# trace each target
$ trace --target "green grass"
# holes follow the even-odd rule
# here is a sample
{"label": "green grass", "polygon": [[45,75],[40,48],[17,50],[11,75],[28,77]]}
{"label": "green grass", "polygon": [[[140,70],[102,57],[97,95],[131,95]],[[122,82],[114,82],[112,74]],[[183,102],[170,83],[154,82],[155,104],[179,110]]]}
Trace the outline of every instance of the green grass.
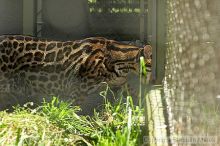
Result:
{"label": "green grass", "polygon": [[132,98],[128,96],[127,98],[127,102],[123,104],[120,100],[116,105],[111,105],[108,101],[105,105],[105,112],[101,113],[95,113],[94,122],[95,123],[97,124],[100,129],[97,134],[98,137],[96,145],[101,146],[118,146],[131,145],[131,146],[140,144],[140,140],[142,132],[140,126],[144,124],[143,120],[141,121],[143,117],[143,110],[138,108],[138,106],[134,106],[132,102]]}
{"label": "green grass", "polygon": [[74,134],[68,134],[64,132],[66,131],[53,124],[45,117],[44,117],[26,112],[26,114],[23,110],[22,113],[15,113],[9,114],[1,112],[0,137],[0,145],[4,146],[13,145],[68,145],[72,143],[77,143],[83,141],[85,141],[84,138]]}
{"label": "green grass", "polygon": [[55,96],[51,102],[43,102],[43,105],[33,109],[29,106],[25,106],[21,107],[19,106],[15,107],[14,112],[10,113],[3,111],[0,112],[0,145],[39,145],[43,146],[62,145],[86,145],[109,146],[119,146],[130,145],[132,146],[139,145],[142,131],[141,130],[140,125],[143,125],[143,121],[139,120],[143,117],[143,109],[139,109],[139,106],[134,106],[131,97],[127,97],[127,100],[124,104],[121,100],[114,104],[114,105],[106,100],[104,108],[101,112],[94,112],[94,116],[90,117],[88,116],[76,115],[80,108],[76,106],[72,106],[68,103],[60,100],[57,98]]}
{"label": "green grass", "polygon": [[5,111],[0,112],[0,145],[4,146],[13,145],[40,145],[44,146],[55,145],[67,145],[80,144],[84,143],[88,145],[90,144],[87,141],[82,135],[86,132],[93,129],[88,123],[85,124],[86,120],[84,116],[80,117],[75,114],[79,107],[70,107],[70,105],[64,102],[60,101],[55,97],[50,103],[43,102],[43,106],[37,107],[39,108],[32,109],[28,107],[15,107],[14,113],[8,113]]}

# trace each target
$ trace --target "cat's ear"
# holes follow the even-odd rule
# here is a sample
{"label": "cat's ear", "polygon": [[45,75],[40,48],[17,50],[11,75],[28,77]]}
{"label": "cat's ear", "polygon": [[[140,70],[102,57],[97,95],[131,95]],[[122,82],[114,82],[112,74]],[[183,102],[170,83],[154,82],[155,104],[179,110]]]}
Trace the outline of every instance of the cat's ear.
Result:
{"label": "cat's ear", "polygon": [[147,58],[152,59],[152,47],[150,45],[146,45],[145,47],[144,45],[144,56]]}

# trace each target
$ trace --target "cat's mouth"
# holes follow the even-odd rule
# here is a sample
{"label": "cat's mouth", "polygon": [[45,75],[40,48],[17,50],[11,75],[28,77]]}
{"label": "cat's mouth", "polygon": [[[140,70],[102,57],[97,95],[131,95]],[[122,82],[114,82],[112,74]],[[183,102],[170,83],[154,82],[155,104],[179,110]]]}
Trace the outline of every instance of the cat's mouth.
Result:
{"label": "cat's mouth", "polygon": [[145,65],[146,69],[147,72],[151,72],[152,68],[151,64],[146,63]]}

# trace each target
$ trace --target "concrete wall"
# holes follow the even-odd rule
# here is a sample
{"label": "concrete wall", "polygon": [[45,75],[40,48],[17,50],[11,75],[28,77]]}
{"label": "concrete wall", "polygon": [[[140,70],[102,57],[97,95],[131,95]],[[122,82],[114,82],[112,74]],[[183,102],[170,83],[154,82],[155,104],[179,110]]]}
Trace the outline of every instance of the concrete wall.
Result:
{"label": "concrete wall", "polygon": [[23,5],[22,0],[0,0],[0,35],[5,34],[21,34],[22,32],[22,23],[23,19],[22,14],[22,9]]}
{"label": "concrete wall", "polygon": [[86,37],[88,34],[88,16],[89,12],[88,1],[86,0],[44,0],[43,3],[42,7],[43,13],[43,21],[44,23],[42,29],[42,36],[45,37],[53,39],[60,39],[64,40],[71,39],[80,39]]}

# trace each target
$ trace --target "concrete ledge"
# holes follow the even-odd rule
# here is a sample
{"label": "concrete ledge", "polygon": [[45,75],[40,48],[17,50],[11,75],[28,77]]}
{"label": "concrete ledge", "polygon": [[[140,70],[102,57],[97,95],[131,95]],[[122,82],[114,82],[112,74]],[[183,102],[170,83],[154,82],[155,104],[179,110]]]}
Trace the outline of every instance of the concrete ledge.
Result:
{"label": "concrete ledge", "polygon": [[163,104],[162,91],[162,86],[154,86],[152,90],[146,95],[145,100],[145,114],[146,118],[145,119],[147,127],[146,137],[144,137],[144,144],[152,146],[168,146],[169,144],[167,132],[167,126],[166,122],[165,108]]}

